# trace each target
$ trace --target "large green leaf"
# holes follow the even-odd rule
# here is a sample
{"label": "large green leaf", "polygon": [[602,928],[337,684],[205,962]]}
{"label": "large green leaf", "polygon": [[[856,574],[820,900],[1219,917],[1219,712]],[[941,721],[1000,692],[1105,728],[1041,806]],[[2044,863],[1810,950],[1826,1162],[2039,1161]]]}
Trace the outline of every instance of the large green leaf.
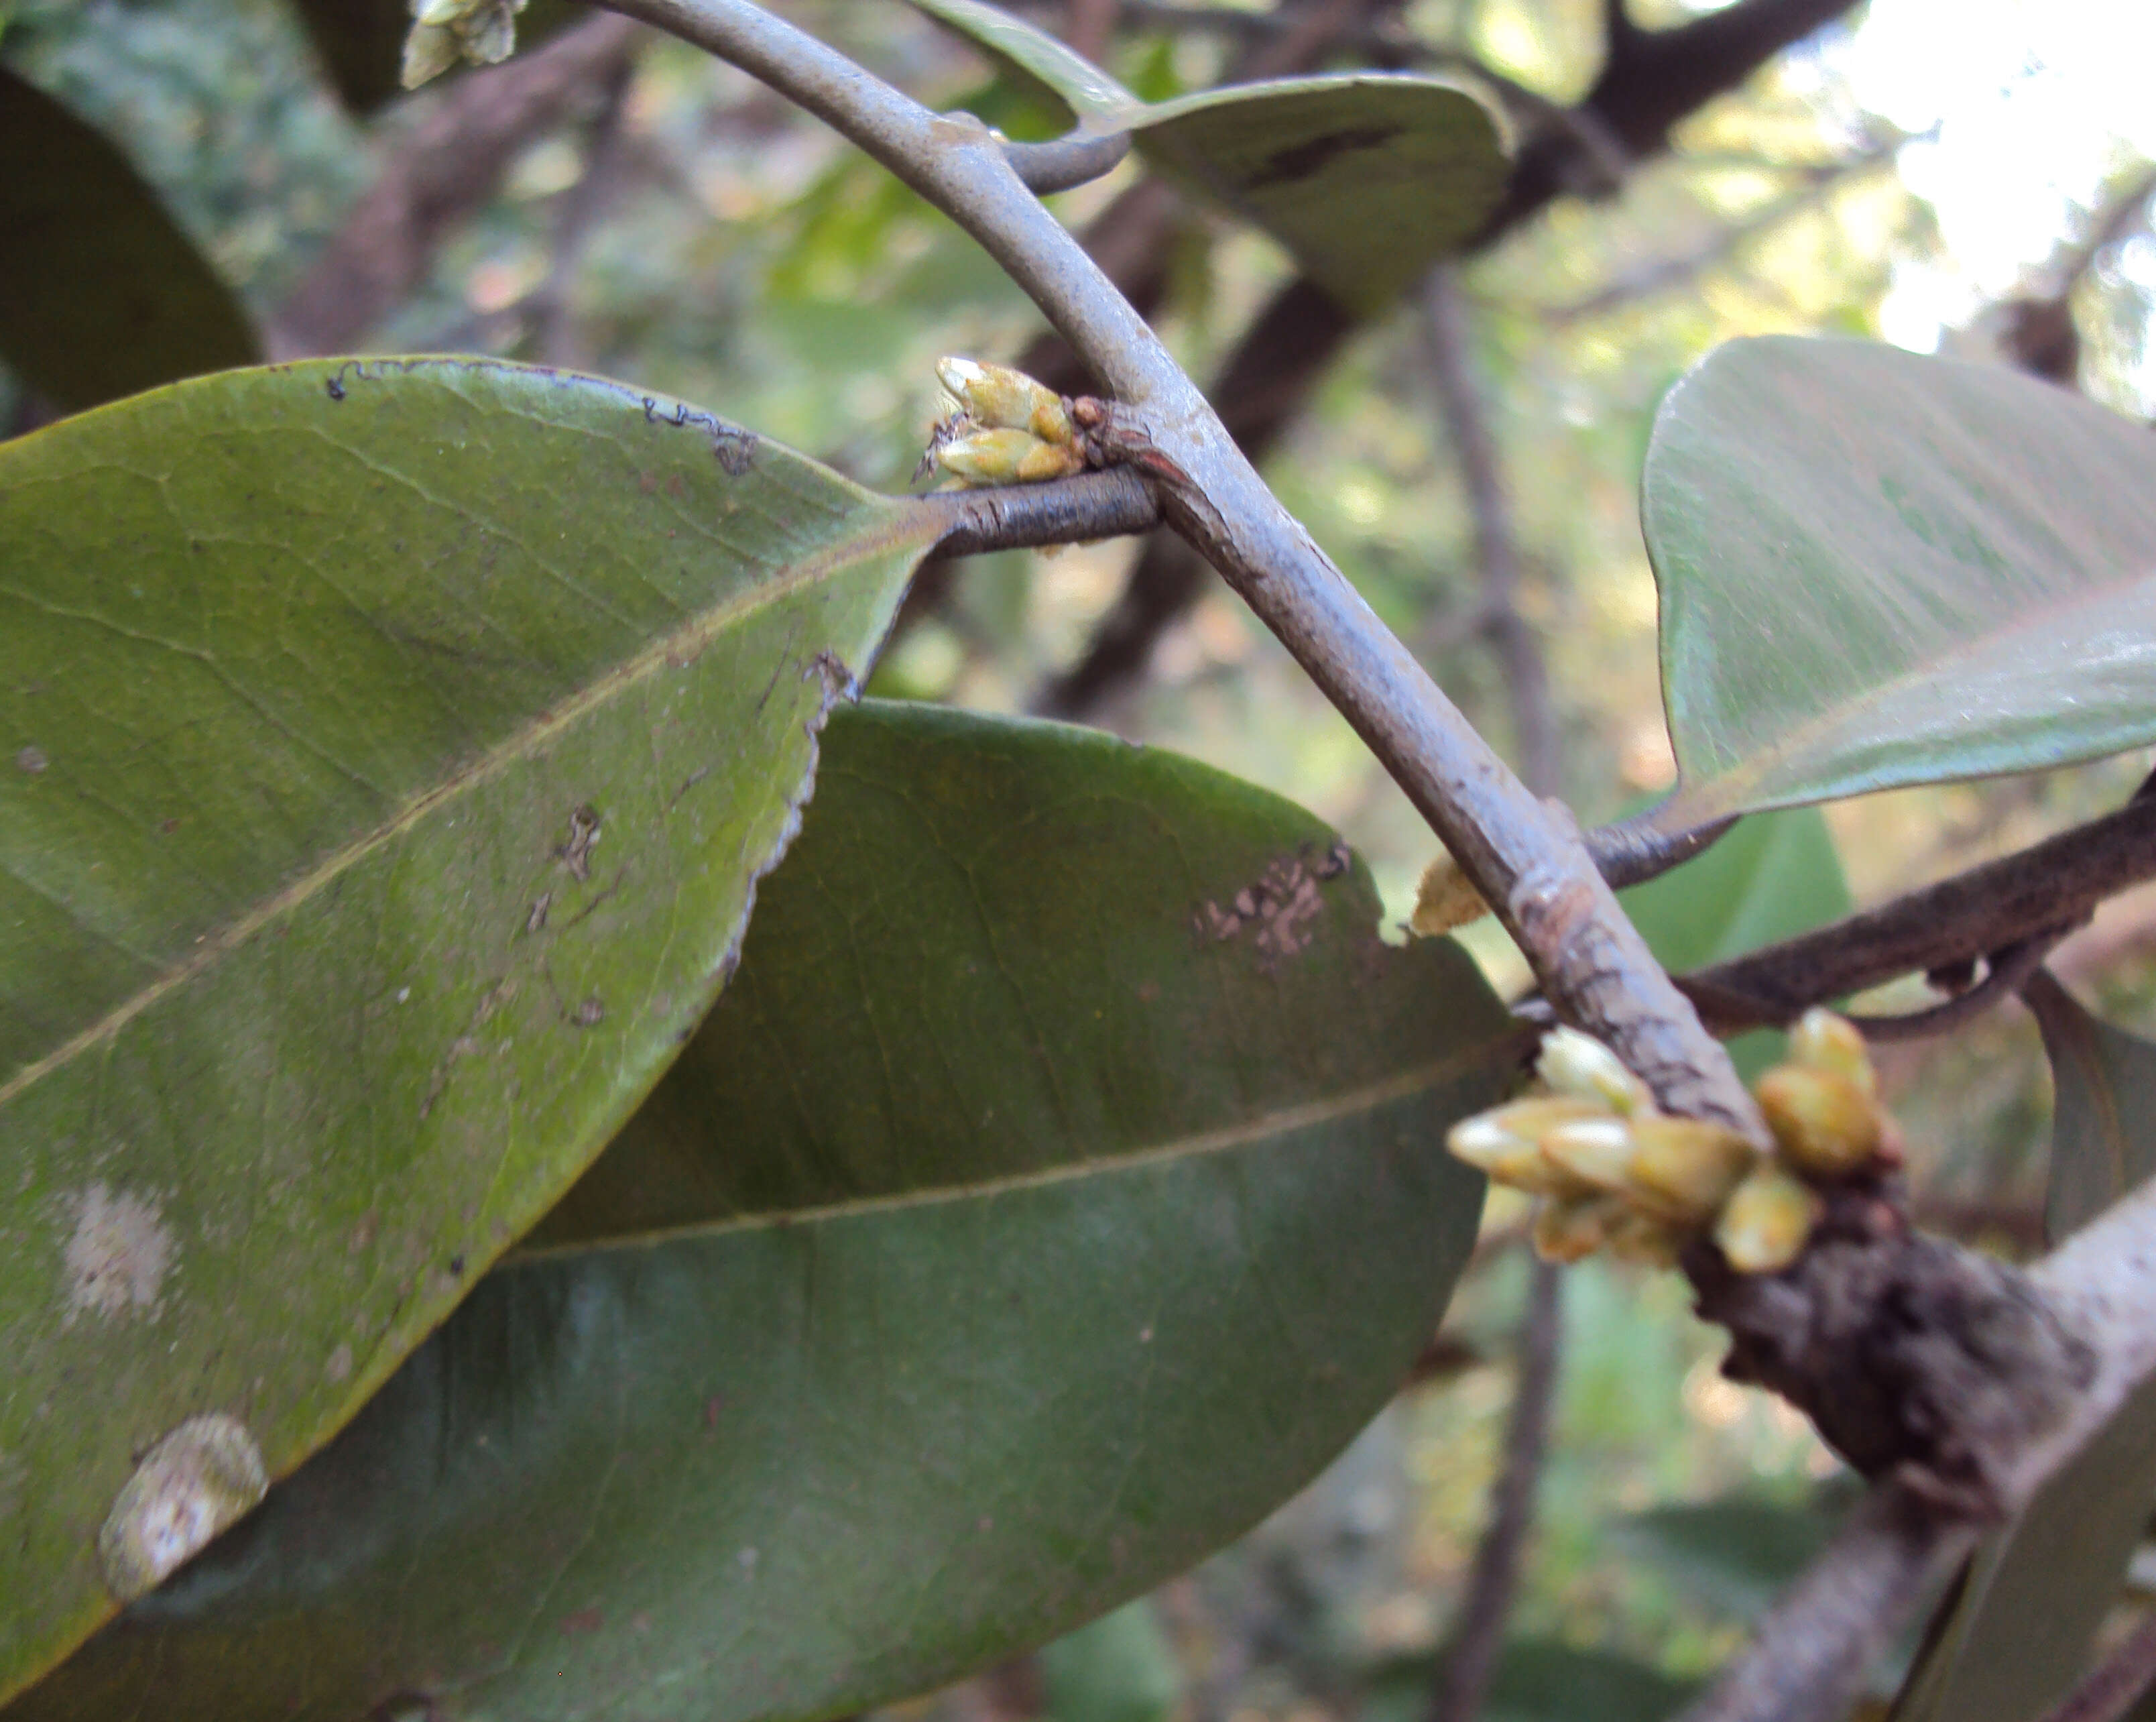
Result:
{"label": "large green leaf", "polygon": [[182,383],[0,445],[0,1133],[9,1168],[0,1196],[0,1694],[13,1688],[111,1611],[98,1537],[144,1449],[198,1416],[236,1418],[274,1475],[289,1469],[343,1422],[613,1133],[707,1005],[737,945],[755,882],[788,840],[826,709],[877,644],[925,539],[919,514],[699,412],[604,383],[488,362],[313,362]]}
{"label": "large green leaf", "polygon": [[347,1719],[401,1691],[427,1694],[437,1718],[811,1718],[866,1708],[1068,1630],[1242,1530],[1310,1477],[1395,1390],[1471,1248],[1481,1186],[1441,1149],[1447,1122],[1497,1092],[1513,1044],[1504,1013],[1455,948],[1383,946],[1370,880],[1310,815],[1202,767],[1088,732],[875,704],[834,721],[802,839],[763,890],[735,983],[628,1131],[520,1255],[494,1274],[335,1444],[275,1492],[260,1513],[9,1711],[8,1716]]}
{"label": "large green leaf", "polygon": [[[1675,973],[1706,967],[1813,929],[1848,914],[1854,906],[1830,831],[1816,809],[1779,810],[1745,819],[1702,854],[1683,865],[1619,895],[1620,902],[1662,965]],[[1729,1047],[1748,1081],[1779,1057],[1785,1038],[1779,1031],[1760,1031],[1735,1037]]]}
{"label": "large green leaf", "polygon": [[[1980,1545],[1937,1622],[1894,1710],[1896,1722],[2031,1722],[2067,1694],[2082,1671],[2093,1637],[2118,1598],[2123,1576],[2156,1497],[2156,1383],[2132,1396],[2095,1439],[2049,1483],[2015,1524]],[[2046,1231],[2055,1241],[2093,1217],[2156,1169],[2156,1046],[2094,1020],[2047,974],[2029,989],[2053,1071],[2056,1100]]]}
{"label": "large green leaf", "polygon": [[71,412],[190,376],[253,363],[257,357],[256,338],[244,310],[116,145],[50,95],[0,64],[0,357],[54,407]]}
{"label": "large green leaf", "polygon": [[1501,195],[1510,172],[1510,138],[1502,111],[1471,85],[1422,75],[1345,74],[1224,87],[1147,105],[1040,30],[979,0],[914,0],[914,3],[1050,89],[1070,105],[1086,132],[1127,131],[1150,163],[1270,234],[1291,252],[1306,273],[1352,310],[1368,316],[1386,307],[1434,262],[1470,240]]}
{"label": "large green leaf", "polygon": [[1661,589],[1663,686],[1681,784],[1656,821],[1672,830],[1733,813],[1908,784],[2057,766],[2156,742],[2156,441],[2145,429],[2019,372],[1922,357],[1866,342],[1769,337],[1732,342],[1712,355],[1664,401],[1647,457],[1642,517]]}

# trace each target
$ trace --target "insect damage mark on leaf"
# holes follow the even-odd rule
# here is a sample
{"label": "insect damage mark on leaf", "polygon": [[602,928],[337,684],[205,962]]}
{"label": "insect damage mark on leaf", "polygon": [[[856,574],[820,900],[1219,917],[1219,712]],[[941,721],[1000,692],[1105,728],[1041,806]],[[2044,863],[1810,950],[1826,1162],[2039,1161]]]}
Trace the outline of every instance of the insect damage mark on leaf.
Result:
{"label": "insect damage mark on leaf", "polygon": [[603,835],[600,815],[588,803],[574,809],[569,816],[569,834],[567,840],[552,851],[552,857],[561,861],[572,877],[581,882],[588,881],[590,874],[590,854]]}
{"label": "insect damage mark on leaf", "polygon": [[1229,942],[1255,928],[1254,945],[1267,964],[1296,954],[1311,943],[1312,924],[1325,907],[1320,885],[1347,872],[1353,857],[1346,842],[1337,840],[1322,855],[1313,856],[1309,849],[1275,859],[1259,879],[1237,891],[1224,908],[1215,900],[1208,900],[1192,914],[1193,930],[1200,941]]}
{"label": "insect damage mark on leaf", "polygon": [[187,1419],[151,1447],[119,1493],[98,1538],[99,1564],[107,1588],[121,1602],[145,1595],[264,1498],[269,1477],[258,1444],[242,1422],[227,1414],[213,1413]]}
{"label": "insect damage mark on leaf", "polygon": [[1363,127],[1327,134],[1276,152],[1245,182],[1248,190],[1312,177],[1342,155],[1384,146],[1398,135],[1397,127]]}
{"label": "insect damage mark on leaf", "polygon": [[175,1241],[156,1200],[122,1191],[116,1195],[101,1181],[68,1200],[76,1219],[64,1255],[68,1281],[67,1325],[85,1312],[107,1318],[145,1311],[154,1319],[158,1311],[162,1288],[176,1255]]}

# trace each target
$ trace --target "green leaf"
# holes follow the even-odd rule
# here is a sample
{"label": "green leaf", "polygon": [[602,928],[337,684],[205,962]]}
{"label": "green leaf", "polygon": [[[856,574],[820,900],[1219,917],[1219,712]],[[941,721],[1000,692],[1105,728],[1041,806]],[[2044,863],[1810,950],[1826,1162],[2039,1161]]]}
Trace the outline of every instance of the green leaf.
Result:
{"label": "green leaf", "polygon": [[874,703],[834,721],[803,835],[763,890],[735,983],[627,1132],[518,1257],[493,1275],[341,1437],[239,1529],[8,1713],[8,1722],[66,1716],[342,1719],[401,1690],[440,1695],[440,1717],[811,1718],[875,1706],[1069,1630],[1238,1534],[1317,1471],[1397,1388],[1471,1248],[1481,1185],[1440,1147],[1447,1123],[1496,1094],[1517,1051],[1505,1014],[1455,948],[1381,944],[1375,887],[1309,815],[1202,767],[1090,732]]}
{"label": "green leaf", "polygon": [[1183,1674],[1151,1598],[1141,1598],[1041,1649],[1040,1658],[1048,1722],[1167,1722],[1177,1714],[1183,1695]]}
{"label": "green leaf", "polygon": [[[1826,924],[1851,912],[1854,905],[1830,832],[1819,811],[1807,807],[1747,817],[1697,857],[1656,878],[1620,893],[1620,901],[1661,964],[1676,974],[1714,964]],[[1763,1031],[1735,1037],[1729,1047],[1748,1081],[1779,1057],[1785,1036],[1777,1031]]]}
{"label": "green leaf", "polygon": [[1066,105],[1075,116],[1106,121],[1094,129],[1120,130],[1127,114],[1143,106],[1137,97],[1107,74],[1050,33],[983,0],[912,0],[916,8],[965,36],[998,60],[1020,73]]}
{"label": "green leaf", "polygon": [[1312,277],[1351,310],[1367,316],[1387,307],[1434,262],[1471,240],[1501,195],[1509,176],[1511,139],[1502,111],[1471,85],[1423,75],[1342,74],[1223,87],[1147,105],[1044,32],[981,0],[914,0],[914,3],[1062,97],[1089,132],[1127,130],[1151,165],[1273,235]]}
{"label": "green leaf", "polygon": [[1646,462],[1642,517],[1661,589],[1663,689],[1681,783],[1656,821],[1665,830],[1690,828],[1729,813],[2087,760],[2156,741],[2156,439],[2081,397],[2010,370],[1917,357],[1871,342],[1767,337],[1722,347],[1669,394],[1657,418]]}
{"label": "green leaf", "polygon": [[2045,1225],[2046,1240],[2054,1245],[2092,1219],[2156,1169],[2156,1045],[2094,1019],[2047,973],[2025,988],[2025,997],[2036,1016],[2055,1080],[2054,1123]]}
{"label": "green leaf", "polygon": [[1136,146],[1152,164],[1259,226],[1282,243],[1308,275],[1352,311],[1368,316],[1386,308],[1433,264],[1471,241],[1501,195],[1510,174],[1510,138],[1501,112],[1469,85],[1420,75],[1346,74],[1211,90],[1149,108],[1133,124]]}
{"label": "green leaf", "polygon": [[16,165],[0,173],[0,355],[29,386],[62,411],[74,411],[190,376],[253,363],[258,356],[254,333],[244,310],[116,145],[54,98],[0,64],[0,161]]}
{"label": "green leaf", "polygon": [[[398,73],[404,39],[413,21],[408,0],[292,0],[332,85],[347,111],[365,116],[403,95]],[[572,0],[532,0],[516,21],[519,49],[527,49],[589,13],[588,8]]]}
{"label": "green leaf", "polygon": [[[2156,1498],[2156,1382],[2132,1396],[2092,1442],[2054,1477],[2014,1524],[1981,1544],[1936,1621],[1893,1712],[1897,1722],[2030,1722],[2065,1696],[2082,1673],[2095,1633],[2119,1596],[2124,1574]],[[2056,1096],[2046,1232],[2055,1241],[2093,1217],[2156,1168],[2156,1047],[2092,1019],[2048,975],[2026,990],[2052,1064]]]}
{"label": "green leaf", "polygon": [[1748,1621],[1765,1611],[1810,1565],[1827,1544],[1834,1515],[1847,1503],[1832,1498],[1839,1491],[1821,1490],[1822,1498],[1801,1506],[1741,1493],[1714,1501],[1661,1507],[1620,1520],[1615,1529],[1619,1542],[1654,1563],[1707,1606]]}
{"label": "green leaf", "polygon": [[0,1406],[0,1694],[23,1683],[112,1610],[96,1550],[100,1528],[145,1449],[193,1418],[237,1418],[275,1477],[338,1428],[615,1133],[715,994],[762,873],[790,836],[825,711],[876,645],[929,535],[917,512],[703,414],[603,382],[482,361],[315,362],[182,383],[0,445],[0,1132],[11,1166],[0,1204],[0,1339],[10,1370]]}

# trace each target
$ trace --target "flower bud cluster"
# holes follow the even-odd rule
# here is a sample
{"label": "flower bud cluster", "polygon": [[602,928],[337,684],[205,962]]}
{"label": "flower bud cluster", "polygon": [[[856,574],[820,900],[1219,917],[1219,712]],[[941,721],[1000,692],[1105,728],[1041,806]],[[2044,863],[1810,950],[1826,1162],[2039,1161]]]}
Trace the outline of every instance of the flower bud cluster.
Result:
{"label": "flower bud cluster", "polygon": [[474,65],[494,64],[508,58],[515,45],[515,15],[523,10],[526,0],[411,0],[410,13],[413,21],[404,43],[399,80],[405,90],[416,89],[450,68],[460,59]]}
{"label": "flower bud cluster", "polygon": [[1603,1044],[1568,1028],[1546,1036],[1537,1067],[1542,1092],[1463,1121],[1448,1136],[1450,1151],[1499,1182],[1539,1198],[1532,1236],[1545,1258],[1571,1262],[1603,1248],[1620,1260],[1671,1266],[1691,1238],[1707,1232],[1733,1268],[1750,1274],[1779,1272],[1799,1256],[1823,1208],[1810,1183],[1832,1180],[1898,1159],[1898,1138],[1876,1098],[1876,1080],[1860,1032],[1848,1022],[1815,1008],[1791,1031],[1789,1060],[1763,1075],[1753,1091],[1775,1140],[1775,1153],[1763,1156],[1738,1132],[1722,1124],[1661,1113],[1643,1083]]}
{"label": "flower bud cluster", "polygon": [[960,357],[947,357],[937,361],[937,376],[953,402],[953,412],[935,428],[919,472],[938,469],[967,486],[1039,481],[1077,474],[1087,465],[1067,402],[1034,379],[1013,368]]}

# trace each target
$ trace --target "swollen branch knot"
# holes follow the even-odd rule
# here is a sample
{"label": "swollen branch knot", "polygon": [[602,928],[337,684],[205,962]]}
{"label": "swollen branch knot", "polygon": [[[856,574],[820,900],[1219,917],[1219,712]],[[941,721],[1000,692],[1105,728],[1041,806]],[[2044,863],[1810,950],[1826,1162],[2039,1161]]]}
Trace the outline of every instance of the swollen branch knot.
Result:
{"label": "swollen branch knot", "polygon": [[1540,1197],[1532,1240],[1545,1257],[1571,1262],[1601,1248],[1620,1259],[1683,1267],[1698,1293],[1697,1313],[1732,1332],[1724,1375],[1778,1391],[1811,1416],[1823,1437],[1866,1476],[1896,1475],[1921,1497],[1957,1516],[1994,1519],[2007,1509],[2012,1462],[2093,1378],[2094,1360],[2020,1270],[1913,1232],[1907,1219],[1899,1131],[1878,1103],[1876,1080],[1861,1036],[1847,1021],[1814,1010],[1792,1031],[1789,1060],[1762,1076],[1753,1092],[1774,1139],[1768,1155],[1722,1124],[1659,1113],[1644,1083],[1599,1042],[1564,1028],[1546,1037],[1537,1069],[1543,1092],[1462,1122],[1448,1137],[1452,1151],[1494,1179]]}

